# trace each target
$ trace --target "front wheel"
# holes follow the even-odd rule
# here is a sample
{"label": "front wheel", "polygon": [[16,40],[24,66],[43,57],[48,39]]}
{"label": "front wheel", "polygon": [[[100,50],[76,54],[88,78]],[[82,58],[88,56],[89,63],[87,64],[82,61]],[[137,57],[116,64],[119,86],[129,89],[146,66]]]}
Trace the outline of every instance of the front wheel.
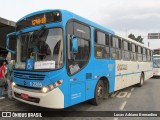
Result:
{"label": "front wheel", "polygon": [[137,84],[139,85],[137,86],[142,87],[144,83],[144,74],[142,72],[140,79],[140,83]]}
{"label": "front wheel", "polygon": [[101,80],[99,80],[96,86],[95,93],[94,92],[94,96],[93,100],[92,98],[90,102],[95,105],[99,105],[101,102],[102,104],[102,102],[104,98],[104,91],[105,93],[104,82]]}

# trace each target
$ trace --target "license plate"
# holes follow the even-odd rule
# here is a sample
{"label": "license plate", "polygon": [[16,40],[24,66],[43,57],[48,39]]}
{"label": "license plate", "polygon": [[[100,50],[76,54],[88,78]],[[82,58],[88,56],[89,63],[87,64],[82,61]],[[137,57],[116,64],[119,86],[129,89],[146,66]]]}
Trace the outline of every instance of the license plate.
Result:
{"label": "license plate", "polygon": [[28,94],[25,94],[21,93],[21,98],[26,99],[30,98],[29,97]]}

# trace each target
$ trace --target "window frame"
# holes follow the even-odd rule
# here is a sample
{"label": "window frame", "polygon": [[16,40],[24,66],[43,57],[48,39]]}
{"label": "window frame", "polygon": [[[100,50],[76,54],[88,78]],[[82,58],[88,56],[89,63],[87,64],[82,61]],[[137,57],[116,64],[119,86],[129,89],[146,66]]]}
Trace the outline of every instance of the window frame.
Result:
{"label": "window frame", "polygon": [[[137,61],[139,62],[143,62],[143,47],[141,45],[137,45]],[[139,55],[141,55],[141,60],[139,60]]]}
{"label": "window frame", "polygon": [[[110,47],[110,49],[113,49],[114,49],[116,53],[118,52],[116,51],[120,51],[120,56],[117,58],[116,59],[112,57],[112,55],[111,50],[110,51],[111,56],[110,54],[111,58],[111,59],[116,60],[121,60],[122,58],[122,38],[118,36],[114,35],[111,35],[110,44],[111,42]],[[115,41],[115,46],[113,46],[113,38],[115,38],[117,39],[116,43]],[[117,42],[118,40],[118,48],[117,46]],[[114,40],[115,40],[116,39],[114,39]],[[116,55],[117,55],[117,54],[116,54]]]}
{"label": "window frame", "polygon": [[[143,61],[143,62],[147,62],[147,55],[146,52],[148,50],[144,47],[142,47],[142,53],[143,59],[142,57]],[[144,59],[145,56],[145,61]]]}
{"label": "window frame", "polygon": [[[101,30],[95,28],[94,31],[94,57],[97,59],[110,59],[111,55],[110,54],[110,34]],[[95,54],[95,46],[100,46],[106,48],[108,47],[109,51],[109,57],[103,57],[102,55],[102,58],[98,58]],[[105,36],[105,45],[103,44],[98,43],[97,36],[97,34],[98,32],[103,33]],[[108,44],[107,46],[106,42],[108,36]]]}
{"label": "window frame", "polygon": [[[151,50],[149,49],[145,50],[147,51],[147,62],[150,62],[151,60]],[[149,59],[148,60],[148,58],[149,58]]]}
{"label": "window frame", "polygon": [[[124,61],[131,61],[131,44],[132,42],[126,40],[125,39],[122,39],[122,52],[124,51],[124,52],[129,52],[129,60],[123,58],[123,55],[122,55],[122,58]],[[126,42],[127,43],[127,48],[128,50],[124,49],[124,42]],[[123,54],[123,53],[122,54]]]}
{"label": "window frame", "polygon": [[[131,57],[133,53],[133,56],[135,54],[136,55],[136,59],[132,58],[130,58],[132,62],[133,61],[137,61],[137,45],[135,43],[131,42],[130,45],[131,49],[130,47],[131,51],[130,49],[131,53],[130,51],[130,55]],[[133,44],[135,48],[135,51],[133,51]]]}
{"label": "window frame", "polygon": [[[68,76],[72,76],[78,73],[85,68],[88,64],[91,57],[92,51],[92,49],[91,38],[92,40],[91,35],[92,33],[91,26],[87,24],[76,19],[71,19],[69,20],[68,20],[65,26],[66,32],[66,42],[67,40],[66,49],[66,67]],[[73,35],[74,33],[74,22],[78,23],[79,24],[83,25],[89,28],[90,35],[89,33],[90,37],[90,40],[86,40],[90,42],[89,47],[90,45],[89,49],[90,51],[87,63],[81,68],[79,70],[72,74],[67,70],[69,70],[68,67],[68,33],[69,35],[68,30],[68,24],[72,22],[73,24],[72,23],[73,27],[72,25],[73,29]],[[80,37],[75,36],[78,38]],[[82,38],[80,39],[85,39],[83,38]]]}

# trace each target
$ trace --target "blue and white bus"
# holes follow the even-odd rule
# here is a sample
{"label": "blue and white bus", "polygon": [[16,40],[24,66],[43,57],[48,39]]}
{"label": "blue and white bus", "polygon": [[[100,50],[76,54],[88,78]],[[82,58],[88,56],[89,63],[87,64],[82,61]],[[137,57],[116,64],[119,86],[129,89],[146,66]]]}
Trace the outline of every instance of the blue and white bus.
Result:
{"label": "blue and white bus", "polygon": [[[110,93],[137,84],[142,87],[144,81],[153,76],[152,54],[152,50],[144,45],[130,39],[119,36],[115,32],[68,11],[62,10],[45,10],[37,12],[28,15],[19,20],[16,24],[16,30],[14,33],[10,33],[7,37],[7,49],[16,55],[16,61],[13,76],[13,81],[12,85],[13,91],[13,97],[18,100],[30,104],[50,108],[65,108],[85,101],[90,100],[92,104],[99,105],[105,97],[106,99]],[[17,45],[16,51],[12,51],[9,47],[9,41],[16,39]]]}
{"label": "blue and white bus", "polygon": [[154,55],[153,56],[153,76],[156,77],[160,77],[160,55],[156,55],[158,54]]}

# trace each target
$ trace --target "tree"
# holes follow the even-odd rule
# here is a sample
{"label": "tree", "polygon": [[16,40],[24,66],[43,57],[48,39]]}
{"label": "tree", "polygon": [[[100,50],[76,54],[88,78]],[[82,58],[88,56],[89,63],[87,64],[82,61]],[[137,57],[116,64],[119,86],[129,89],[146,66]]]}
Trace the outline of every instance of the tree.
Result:
{"label": "tree", "polygon": [[128,38],[130,38],[134,40],[143,44],[144,44],[143,39],[141,36],[135,37],[135,35],[131,33],[131,34],[128,35]]}

